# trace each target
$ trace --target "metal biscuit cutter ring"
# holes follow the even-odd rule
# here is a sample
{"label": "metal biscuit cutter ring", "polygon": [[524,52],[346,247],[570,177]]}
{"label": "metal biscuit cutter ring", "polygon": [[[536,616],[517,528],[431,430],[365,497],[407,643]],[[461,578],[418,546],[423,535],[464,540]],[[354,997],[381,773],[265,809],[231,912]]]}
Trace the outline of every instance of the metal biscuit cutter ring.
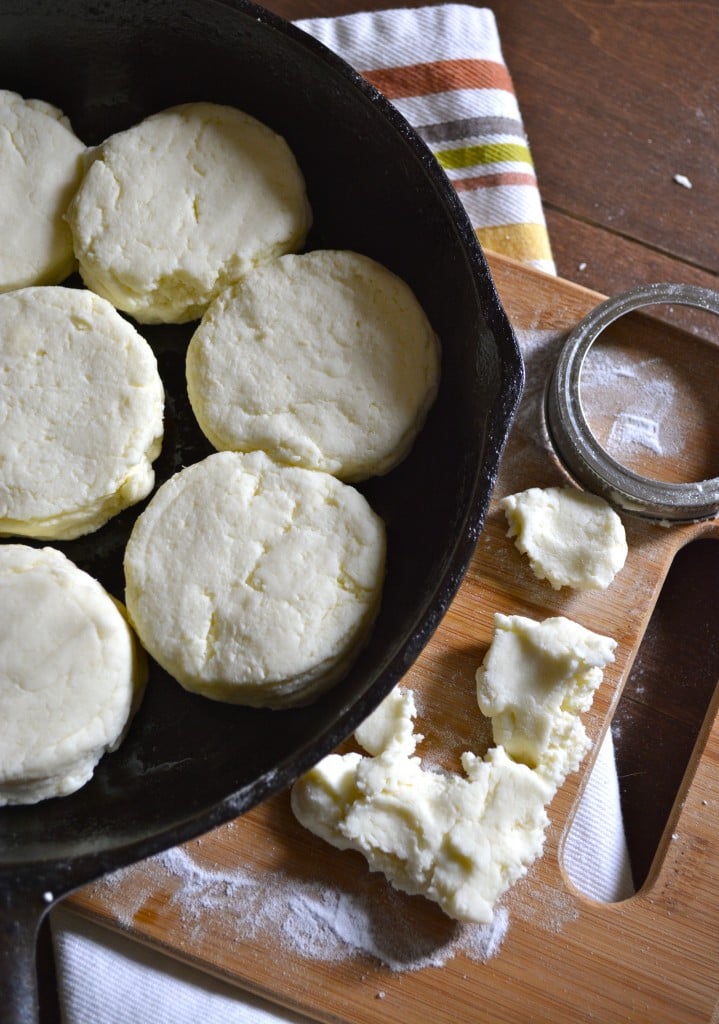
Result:
{"label": "metal biscuit cutter ring", "polygon": [[573,329],[563,347],[547,386],[545,412],[548,432],[557,455],[577,481],[624,511],[663,521],[688,522],[714,517],[719,513],[719,478],[689,483],[666,483],[642,476],[628,469],[611,457],[592,434],[581,402],[580,381],[583,364],[589,350],[603,330],[620,317],[641,307],[666,303],[694,306],[719,315],[719,292],[691,285],[656,283],[635,288],[603,301]]}

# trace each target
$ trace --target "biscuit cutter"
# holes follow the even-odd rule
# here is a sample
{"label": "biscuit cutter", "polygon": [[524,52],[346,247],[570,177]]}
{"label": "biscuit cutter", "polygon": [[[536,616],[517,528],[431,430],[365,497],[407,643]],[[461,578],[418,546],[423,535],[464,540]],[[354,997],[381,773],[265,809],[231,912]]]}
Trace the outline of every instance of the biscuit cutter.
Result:
{"label": "biscuit cutter", "polygon": [[663,482],[635,473],[614,459],[599,443],[590,428],[581,399],[581,375],[584,361],[592,345],[607,327],[625,314],[644,307],[670,303],[695,307],[719,315],[719,292],[692,285],[669,283],[653,283],[631,289],[608,299],[596,306],[569,334],[548,382],[545,398],[545,420],[550,440],[558,457],[576,480],[624,511],[669,523],[692,522],[719,515],[719,477],[698,482],[676,483]]}

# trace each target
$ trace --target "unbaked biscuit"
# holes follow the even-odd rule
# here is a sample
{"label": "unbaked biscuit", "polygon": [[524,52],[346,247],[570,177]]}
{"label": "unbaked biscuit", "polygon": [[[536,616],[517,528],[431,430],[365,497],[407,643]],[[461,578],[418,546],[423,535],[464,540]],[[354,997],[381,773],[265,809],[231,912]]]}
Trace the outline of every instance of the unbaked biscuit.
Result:
{"label": "unbaked biscuit", "polygon": [[407,455],[437,394],[440,372],[439,342],[424,312],[408,285],[376,261],[353,252],[322,250],[298,256],[289,254],[249,273],[240,283],[218,297],[205,314],[189,345],[186,364],[189,397],[199,425],[212,444],[220,450],[264,450],[280,461],[329,472],[348,482],[387,472]]}
{"label": "unbaked biscuit", "polygon": [[532,570],[538,579],[546,579],[555,590],[566,586],[579,590],[606,589],[625,564],[628,552],[625,529],[619,516],[602,497],[567,486],[542,488],[532,487],[524,491],[507,496],[500,502],[509,526],[507,535],[514,538],[517,549],[528,556]]}
{"label": "unbaked biscuit", "polygon": [[121,607],[98,582],[53,548],[36,549],[17,544],[0,545],[0,697],[0,804],[28,804],[74,792],[90,779],[101,756],[118,746],[140,701],[147,675],[147,659],[134,636]]}
{"label": "unbaked biscuit", "polygon": [[88,291],[57,286],[22,289],[0,295],[0,408],[3,420],[0,435],[0,534],[49,539],[70,539],[94,531],[121,510],[143,499],[154,486],[153,462],[162,444],[164,393],[153,350],[134,328],[105,300]]}
{"label": "unbaked biscuit", "polygon": [[276,708],[307,703],[338,680],[347,670],[367,638],[379,607],[384,572],[385,526],[358,491],[327,474],[277,464],[260,452],[246,454],[217,453],[175,475],[159,489],[135,524],[125,552],[126,600],[129,616],[146,650],[186,689],[226,702]]}
{"label": "unbaked biscuit", "polygon": [[85,146],[75,135],[61,111],[42,101],[25,99],[14,92],[0,89],[0,292],[33,285],[59,283],[75,269],[72,236],[63,216],[82,177]]}
{"label": "unbaked biscuit", "polygon": [[193,103],[167,109],[106,140],[96,154],[68,213],[81,275],[88,286],[143,323],[182,322],[199,318],[213,297],[257,263],[301,247],[312,220],[303,177],[288,144],[270,128],[238,109],[209,103]]}

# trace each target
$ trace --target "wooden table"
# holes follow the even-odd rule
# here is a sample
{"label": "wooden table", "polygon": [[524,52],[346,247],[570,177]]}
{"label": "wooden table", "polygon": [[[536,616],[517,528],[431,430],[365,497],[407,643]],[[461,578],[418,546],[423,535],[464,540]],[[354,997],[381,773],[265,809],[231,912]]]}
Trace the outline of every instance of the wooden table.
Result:
{"label": "wooden table", "polygon": [[[716,166],[719,126],[719,7],[714,1],[492,0],[505,59],[512,76],[536,168],[559,276],[609,295],[649,281],[675,281],[719,289],[719,173]],[[674,568],[616,715],[614,731],[630,852],[637,883],[645,877],[719,674],[719,617],[716,612],[719,546],[709,542],[687,549]],[[332,15],[393,6],[379,0],[272,0],[265,6],[288,19]],[[662,315],[719,341],[719,319],[676,308]],[[667,666],[677,660],[677,641],[688,632],[702,643],[684,642],[688,655],[679,679]],[[690,179],[691,190],[675,182],[676,173]]]}
{"label": "wooden table", "polygon": [[[719,288],[719,179],[716,141],[719,136],[719,5],[709,0],[492,0],[505,57],[513,78],[536,168],[559,275],[608,295],[644,282],[668,280]],[[644,878],[719,675],[719,620],[716,597],[719,568],[719,545],[710,540],[691,545],[676,561],[614,719],[618,764],[631,855],[637,882]],[[265,6],[290,19],[393,6],[384,0],[271,0]],[[719,327],[688,313],[684,322],[719,339]],[[678,659],[678,638],[688,629],[695,640],[682,655],[681,671],[669,667]],[[674,182],[674,174],[687,176],[691,190]]]}

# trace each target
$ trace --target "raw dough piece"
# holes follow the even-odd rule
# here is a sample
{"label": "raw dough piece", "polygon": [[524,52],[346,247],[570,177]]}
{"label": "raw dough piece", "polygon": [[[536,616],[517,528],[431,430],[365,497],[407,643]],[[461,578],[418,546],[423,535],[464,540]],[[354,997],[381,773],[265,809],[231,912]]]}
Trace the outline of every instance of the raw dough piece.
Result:
{"label": "raw dough piece", "polygon": [[539,579],[547,579],[555,590],[565,586],[581,590],[606,589],[625,562],[628,551],[624,527],[618,514],[601,497],[569,487],[551,487],[543,489],[534,487],[503,499],[500,503],[509,524],[508,537],[516,537],[515,544],[519,551],[528,556],[533,571]]}
{"label": "raw dough piece", "polygon": [[352,252],[324,250],[298,256],[288,255],[254,271],[213,303],[190,342],[187,355],[188,393],[199,424],[211,443],[220,450],[264,450],[281,461],[330,472],[344,480],[355,481],[386,472],[406,456],[437,394],[441,361],[437,338],[409,286],[377,262]]}
{"label": "raw dough piece", "polygon": [[153,461],[159,453],[162,439],[164,394],[154,355],[146,341],[105,300],[85,290],[50,286],[24,289],[0,295],[0,408],[4,417],[0,434],[0,535],[19,535],[38,538],[69,539],[94,531],[121,510],[147,496],[154,483]]}
{"label": "raw dough piece", "polygon": [[32,285],[59,283],[76,268],[71,232],[63,216],[82,177],[85,146],[75,135],[61,111],[42,101],[25,99],[14,92],[0,90],[0,292]]}
{"label": "raw dough piece", "polygon": [[0,545],[0,695],[0,805],[34,803],[50,797],[69,795],[89,781],[101,756],[119,746],[140,700],[147,675],[147,661],[128,624],[122,608],[98,582],[53,548],[34,549],[21,544]]}
{"label": "raw dough piece", "polygon": [[269,128],[238,109],[209,103],[191,103],[165,110],[106,140],[99,148],[68,213],[83,281],[91,288],[143,323],[182,322],[199,318],[213,297],[258,263],[301,247],[312,220],[302,174],[286,142]]}
{"label": "raw dough piece", "polygon": [[250,454],[218,453],[178,473],[160,488],[134,526],[125,554],[126,598],[129,615],[146,649],[183,687],[217,700],[256,706],[281,707],[306,703],[343,676],[366,640],[378,609],[383,581],[385,546],[384,525],[357,491],[326,474],[276,464],[260,451]]}
{"label": "raw dough piece", "polygon": [[560,785],[568,773],[576,770],[591,745],[578,715],[589,709],[595,692],[601,681],[604,667],[613,661],[616,643],[612,638],[593,632],[563,616],[551,617],[539,622],[523,616],[496,614],[493,641],[476,675],[478,704],[482,712],[492,720],[493,738],[515,761],[524,763],[547,779],[555,787]]}
{"label": "raw dough piece", "polygon": [[421,894],[438,903],[449,916],[467,922],[490,923],[496,902],[542,852],[548,817],[545,809],[568,774],[577,768],[590,743],[577,715],[588,708],[605,664],[613,660],[614,640],[593,633],[566,619],[556,618],[540,623],[518,617],[496,616],[496,632],[483,667],[477,673],[479,705],[492,719],[496,745],[481,758],[468,752],[461,757],[465,776],[424,769],[414,751],[423,736],[413,733],[415,705],[411,691],[395,690],[356,732],[355,739],[369,754],[330,754],[295,784],[290,795],[294,814],[303,825],[336,847],[357,850],[396,887],[411,894]]}

